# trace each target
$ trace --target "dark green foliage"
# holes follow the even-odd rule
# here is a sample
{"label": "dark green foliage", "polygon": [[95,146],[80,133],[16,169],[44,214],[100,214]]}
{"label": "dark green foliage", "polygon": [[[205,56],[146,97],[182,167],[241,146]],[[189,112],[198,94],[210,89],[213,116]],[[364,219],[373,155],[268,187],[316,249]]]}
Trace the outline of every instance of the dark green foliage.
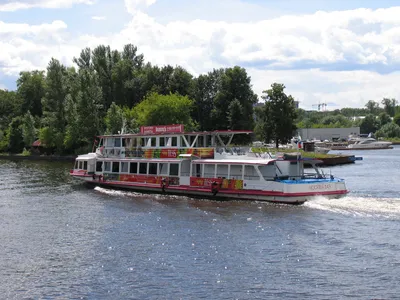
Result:
{"label": "dark green foliage", "polygon": [[40,71],[36,70],[31,72],[21,72],[19,77],[17,81],[17,85],[18,89],[17,91],[21,98],[23,102],[22,101],[21,113],[24,114],[28,111],[34,116],[42,116],[42,105],[41,101],[45,94],[44,83],[45,85],[45,78],[44,71]]}
{"label": "dark green foliage", "polygon": [[400,138],[400,126],[394,123],[388,123],[386,124],[376,132],[376,137],[385,138]]}
{"label": "dark green foliage", "polygon": [[360,133],[364,134],[368,134],[372,132],[372,133],[376,131],[379,125],[377,118],[374,115],[370,114],[363,119],[360,125]]}
{"label": "dark green foliage", "polygon": [[279,143],[287,143],[293,136],[294,132],[296,129],[295,121],[296,117],[296,111],[293,96],[287,96],[284,92],[285,87],[283,84],[273,83],[270,90],[263,91],[263,96],[261,97],[265,100],[264,113],[264,117],[263,121],[264,125],[264,139],[266,142],[273,141],[275,142],[276,148],[278,148]]}
{"label": "dark green foliage", "polygon": [[22,124],[23,123],[20,117],[15,117],[11,122],[9,126],[9,133],[8,140],[9,138],[8,151],[11,153],[21,153],[24,147]]}

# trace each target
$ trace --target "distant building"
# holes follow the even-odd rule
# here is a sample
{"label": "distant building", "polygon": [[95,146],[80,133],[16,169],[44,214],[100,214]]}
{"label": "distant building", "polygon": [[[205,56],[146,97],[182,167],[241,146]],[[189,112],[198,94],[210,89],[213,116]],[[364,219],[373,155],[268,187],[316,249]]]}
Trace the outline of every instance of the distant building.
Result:
{"label": "distant building", "polygon": [[297,130],[298,134],[300,135],[302,139],[313,140],[313,139],[322,140],[347,140],[350,135],[360,135],[360,127],[352,127],[350,128],[303,128]]}

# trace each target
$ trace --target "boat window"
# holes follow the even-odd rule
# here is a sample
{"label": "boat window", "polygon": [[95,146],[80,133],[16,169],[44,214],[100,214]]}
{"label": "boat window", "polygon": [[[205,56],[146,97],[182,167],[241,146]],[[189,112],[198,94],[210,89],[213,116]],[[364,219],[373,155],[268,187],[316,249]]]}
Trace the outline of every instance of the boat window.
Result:
{"label": "boat window", "polygon": [[121,173],[128,173],[128,164],[130,163],[126,162],[121,162]]}
{"label": "boat window", "polygon": [[83,164],[83,169],[86,170],[87,170],[87,166],[88,162],[86,161],[84,161]]}
{"label": "boat window", "polygon": [[193,164],[192,171],[192,176],[195,177],[201,177],[202,175],[202,171],[201,169],[203,165],[199,164]]}
{"label": "boat window", "polygon": [[104,171],[106,172],[110,172],[111,170],[111,162],[105,162],[104,165]]}
{"label": "boat window", "polygon": [[159,165],[160,171],[160,175],[168,175],[168,163],[160,163],[160,167]]}
{"label": "boat window", "polygon": [[156,137],[152,137],[151,140],[151,147],[156,147]]}
{"label": "boat window", "polygon": [[139,174],[147,174],[147,163],[139,163]]}
{"label": "boat window", "polygon": [[262,175],[265,180],[270,180],[274,178],[276,174],[275,168],[274,165],[263,165],[258,167]]}
{"label": "boat window", "polygon": [[82,161],[79,161],[78,165],[78,169],[82,169]]}
{"label": "boat window", "polygon": [[114,144],[114,139],[112,138],[108,138],[104,141],[106,141],[106,146],[108,147],[112,147]]}
{"label": "boat window", "polygon": [[130,173],[133,174],[137,174],[137,162],[131,162],[130,165]]}
{"label": "boat window", "polygon": [[175,163],[171,163],[170,166],[170,170],[169,175],[172,176],[178,176],[179,172],[179,164]]}
{"label": "boat window", "polygon": [[254,166],[252,165],[245,165],[244,175],[244,179],[247,180],[260,180],[260,178]]}
{"label": "boat window", "polygon": [[149,174],[154,175],[158,174],[157,173],[157,163],[149,163]]}
{"label": "boat window", "polygon": [[159,145],[160,147],[164,147],[165,145],[165,138],[163,137],[159,137]]}
{"label": "boat window", "polygon": [[217,165],[213,164],[205,164],[204,167],[204,177],[213,178],[215,177],[215,166]]}
{"label": "boat window", "polygon": [[175,147],[177,146],[177,137],[175,136],[173,137],[172,138],[172,145],[170,146]]}
{"label": "boat window", "polygon": [[121,138],[115,138],[114,145],[114,147],[121,147]]}
{"label": "boat window", "polygon": [[217,178],[227,178],[228,176],[228,165],[224,165],[218,164],[217,167]]}
{"label": "boat window", "polygon": [[99,147],[103,146],[104,142],[103,138],[101,138],[99,143],[98,146]]}
{"label": "boat window", "polygon": [[119,173],[119,162],[113,162],[112,165],[112,172],[115,173]]}
{"label": "boat window", "polygon": [[122,147],[126,147],[127,142],[126,139],[127,138],[122,138]]}
{"label": "boat window", "polygon": [[102,162],[98,162],[100,161],[96,162],[96,172],[102,172]]}
{"label": "boat window", "polygon": [[242,170],[243,166],[241,165],[231,165],[230,170],[230,179],[242,179]]}

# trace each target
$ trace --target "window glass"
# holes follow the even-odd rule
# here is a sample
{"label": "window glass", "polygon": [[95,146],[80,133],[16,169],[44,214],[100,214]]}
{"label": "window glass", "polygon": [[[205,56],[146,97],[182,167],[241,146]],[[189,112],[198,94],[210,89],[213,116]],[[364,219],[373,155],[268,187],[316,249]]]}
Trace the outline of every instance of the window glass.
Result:
{"label": "window glass", "polygon": [[111,170],[111,162],[105,162],[104,165],[104,171],[110,172]]}
{"label": "window glass", "polygon": [[87,161],[84,161],[83,164],[83,169],[86,170],[87,170]]}
{"label": "window glass", "polygon": [[177,137],[172,137],[172,145],[170,146],[176,147],[177,145]]}
{"label": "window glass", "polygon": [[130,173],[133,174],[137,174],[137,162],[131,162],[130,165]]}
{"label": "window glass", "polygon": [[245,169],[244,179],[249,180],[260,180],[260,178],[254,166],[252,165],[247,165],[246,164]]}
{"label": "window glass", "polygon": [[174,176],[178,176],[179,174],[179,164],[171,163],[170,166],[170,171],[169,175]]}
{"label": "window glass", "polygon": [[154,175],[158,174],[157,173],[157,163],[149,163],[149,174]]}
{"label": "window glass", "polygon": [[139,174],[147,174],[147,163],[140,163],[139,166]]}
{"label": "window glass", "polygon": [[128,173],[128,164],[130,163],[126,162],[121,162],[121,172],[124,173]]}
{"label": "window glass", "polygon": [[115,173],[119,173],[119,162],[113,162],[112,165],[112,172]]}
{"label": "window glass", "polygon": [[121,147],[121,138],[115,138],[114,147]]}
{"label": "window glass", "polygon": [[102,172],[102,162],[96,162],[96,172]]}
{"label": "window glass", "polygon": [[160,163],[160,175],[168,175],[168,163]]}

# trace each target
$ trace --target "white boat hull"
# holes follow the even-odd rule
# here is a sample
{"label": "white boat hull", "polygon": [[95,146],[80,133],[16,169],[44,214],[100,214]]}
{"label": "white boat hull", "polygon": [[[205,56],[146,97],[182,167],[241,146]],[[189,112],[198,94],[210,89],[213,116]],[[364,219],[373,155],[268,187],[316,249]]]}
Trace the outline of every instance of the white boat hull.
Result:
{"label": "white boat hull", "polygon": [[237,190],[221,190],[215,194],[209,189],[205,188],[197,188],[189,186],[170,186],[163,190],[159,185],[153,184],[139,184],[116,181],[101,181],[95,180],[90,176],[74,176],[92,185],[111,188],[137,191],[147,193],[167,194],[182,195],[192,197],[196,197],[219,200],[236,200],[261,201],[290,204],[301,204],[307,201],[321,197],[332,199],[339,198],[345,196],[348,192],[343,182],[335,180],[318,183],[314,182],[309,184],[301,183],[296,184],[294,183],[273,182],[275,186],[272,190],[253,190],[249,189]]}

